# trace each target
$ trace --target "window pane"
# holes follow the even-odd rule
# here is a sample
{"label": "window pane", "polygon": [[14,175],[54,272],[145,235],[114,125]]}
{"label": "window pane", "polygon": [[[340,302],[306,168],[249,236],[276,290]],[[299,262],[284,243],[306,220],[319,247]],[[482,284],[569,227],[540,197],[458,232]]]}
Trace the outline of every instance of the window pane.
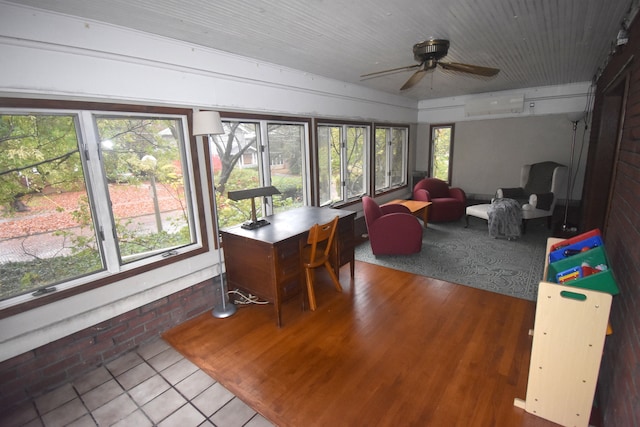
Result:
{"label": "window pane", "polygon": [[318,155],[319,177],[319,186],[320,204],[325,205],[342,200],[341,169],[340,155],[341,127],[335,126],[318,126]]}
{"label": "window pane", "polygon": [[350,127],[347,128],[346,154],[347,158],[347,170],[346,183],[347,199],[354,197],[358,197],[365,193],[365,189],[364,174],[366,161],[365,156],[365,142],[367,131],[367,127]]}
{"label": "window pane", "polygon": [[388,187],[387,179],[388,175],[387,170],[387,139],[388,129],[384,128],[376,128],[375,135],[375,190],[380,191]]}
{"label": "window pane", "polygon": [[268,131],[269,162],[270,166],[271,182],[282,194],[273,196],[274,213],[304,205],[303,144],[305,140],[305,125],[269,123],[267,127]]}
{"label": "window pane", "polygon": [[75,115],[0,115],[0,210],[2,214],[0,227],[0,300],[89,274],[105,268],[97,244],[79,147]]}
{"label": "window pane", "polygon": [[[223,126],[225,131],[225,135],[217,135],[212,138],[211,154],[217,201],[219,227],[223,228],[242,223],[251,219],[251,200],[232,201],[227,198],[228,191],[244,190],[263,186],[260,176],[259,158],[258,153],[260,129],[257,123],[230,121],[224,121]],[[262,216],[262,198],[255,198],[256,216]]]}
{"label": "window pane", "polygon": [[407,133],[406,129],[392,128],[391,131],[392,136],[391,143],[391,150],[390,154],[391,158],[391,186],[397,186],[405,183],[406,175],[406,160]]}
{"label": "window pane", "polygon": [[451,126],[444,126],[442,127],[432,127],[432,150],[433,155],[432,160],[432,176],[448,182],[449,180],[450,157],[451,147]]}
{"label": "window pane", "polygon": [[188,245],[195,242],[190,209],[187,173],[183,149],[184,143],[182,121],[175,119],[122,117],[98,117],[96,123],[101,143],[104,168],[108,183],[108,192],[114,221],[120,262],[124,264],[178,247]]}

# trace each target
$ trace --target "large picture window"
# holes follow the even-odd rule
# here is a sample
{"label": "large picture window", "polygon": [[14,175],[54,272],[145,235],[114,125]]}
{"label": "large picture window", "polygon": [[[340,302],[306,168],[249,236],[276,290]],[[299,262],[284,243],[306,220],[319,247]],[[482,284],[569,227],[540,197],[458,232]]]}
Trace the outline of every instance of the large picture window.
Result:
{"label": "large picture window", "polygon": [[408,129],[405,127],[376,127],[375,132],[375,190],[377,194],[406,184],[407,175]]}
{"label": "large picture window", "polygon": [[357,199],[366,193],[368,172],[367,159],[367,150],[369,138],[369,126],[361,125],[348,125],[319,124],[317,128],[318,156],[319,188],[320,205],[325,206]]}
{"label": "large picture window", "polygon": [[161,261],[186,251],[202,247],[197,219],[190,157],[187,118],[183,115],[144,114],[82,110],[75,111],[0,109],[0,262],[0,300],[31,294],[37,296],[72,287],[143,265]]}

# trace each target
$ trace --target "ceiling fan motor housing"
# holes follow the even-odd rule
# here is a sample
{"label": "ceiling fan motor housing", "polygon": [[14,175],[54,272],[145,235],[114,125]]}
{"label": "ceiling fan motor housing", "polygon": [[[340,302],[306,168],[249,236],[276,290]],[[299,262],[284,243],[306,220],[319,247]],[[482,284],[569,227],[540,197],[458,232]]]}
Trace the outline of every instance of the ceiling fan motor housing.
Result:
{"label": "ceiling fan motor housing", "polygon": [[418,43],[413,46],[414,57],[416,61],[423,62],[430,60],[438,60],[447,55],[450,41],[441,39],[432,39]]}

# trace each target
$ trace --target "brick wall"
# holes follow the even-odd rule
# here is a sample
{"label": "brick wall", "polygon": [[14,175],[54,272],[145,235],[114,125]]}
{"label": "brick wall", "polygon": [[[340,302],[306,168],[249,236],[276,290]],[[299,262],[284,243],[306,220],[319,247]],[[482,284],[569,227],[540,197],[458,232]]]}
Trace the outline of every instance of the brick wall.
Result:
{"label": "brick wall", "polygon": [[196,285],[86,329],[0,363],[0,408],[6,408],[28,399],[33,398],[67,383],[141,345],[160,336],[163,332],[185,321],[211,309],[214,304],[214,286],[208,281]]}
{"label": "brick wall", "polygon": [[[640,22],[637,17],[630,31],[630,42],[621,48],[611,59],[598,82],[595,101],[591,144],[596,144],[604,131],[599,128],[599,124],[606,113],[603,90],[617,76],[624,78],[628,75],[628,97],[624,106],[624,117],[622,138],[620,144],[615,163],[609,216],[604,228],[606,250],[621,293],[614,297],[610,319],[614,332],[606,341],[599,381],[599,400],[605,426],[640,426],[640,59]],[[633,55],[635,60],[628,63]],[[601,196],[606,199],[606,193]]]}

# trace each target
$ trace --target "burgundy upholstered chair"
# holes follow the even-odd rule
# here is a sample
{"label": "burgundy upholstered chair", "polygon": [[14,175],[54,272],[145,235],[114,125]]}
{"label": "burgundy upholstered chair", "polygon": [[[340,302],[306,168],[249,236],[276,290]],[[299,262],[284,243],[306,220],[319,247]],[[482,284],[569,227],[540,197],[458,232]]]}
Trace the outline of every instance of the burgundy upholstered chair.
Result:
{"label": "burgundy upholstered chair", "polygon": [[460,188],[451,188],[446,182],[436,178],[425,178],[416,183],[413,192],[413,200],[433,202],[429,209],[429,222],[439,222],[456,221],[463,217],[466,207],[466,193]]}
{"label": "burgundy upholstered chair", "polygon": [[365,219],[372,251],[374,255],[409,254],[420,252],[422,248],[422,232],[423,228],[418,219],[411,214],[408,208],[402,205],[394,204],[379,206],[371,197],[365,196],[362,200]]}

